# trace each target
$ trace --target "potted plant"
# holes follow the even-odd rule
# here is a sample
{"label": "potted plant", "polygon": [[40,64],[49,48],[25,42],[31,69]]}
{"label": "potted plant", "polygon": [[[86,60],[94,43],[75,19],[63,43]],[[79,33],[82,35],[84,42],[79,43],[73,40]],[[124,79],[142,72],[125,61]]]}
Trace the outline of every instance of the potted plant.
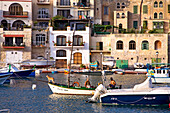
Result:
{"label": "potted plant", "polygon": [[84,46],[85,42],[81,42],[80,45],[80,46]]}
{"label": "potted plant", "polygon": [[55,47],[56,45],[57,47],[57,43],[54,42],[54,41],[52,41]]}
{"label": "potted plant", "polygon": [[72,43],[69,39],[66,43],[68,43],[69,46],[71,46],[71,42]]}

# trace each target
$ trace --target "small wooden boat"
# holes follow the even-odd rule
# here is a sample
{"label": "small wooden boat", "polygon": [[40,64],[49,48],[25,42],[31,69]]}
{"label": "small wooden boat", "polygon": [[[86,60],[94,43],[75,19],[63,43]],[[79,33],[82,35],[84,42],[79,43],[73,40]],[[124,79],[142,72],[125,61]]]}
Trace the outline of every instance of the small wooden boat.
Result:
{"label": "small wooden boat", "polygon": [[58,84],[54,83],[50,83],[50,81],[48,84],[51,90],[54,94],[67,95],[88,95],[86,96],[91,95],[93,95],[95,91],[95,88],[89,88],[76,86],[72,86],[68,87],[68,85]]}

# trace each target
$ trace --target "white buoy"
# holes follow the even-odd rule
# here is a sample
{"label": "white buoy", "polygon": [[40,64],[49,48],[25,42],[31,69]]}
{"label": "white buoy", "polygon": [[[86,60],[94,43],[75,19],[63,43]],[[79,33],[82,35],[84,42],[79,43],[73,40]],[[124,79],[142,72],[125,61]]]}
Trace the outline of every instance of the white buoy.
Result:
{"label": "white buoy", "polygon": [[35,90],[36,88],[36,84],[32,84],[32,90]]}

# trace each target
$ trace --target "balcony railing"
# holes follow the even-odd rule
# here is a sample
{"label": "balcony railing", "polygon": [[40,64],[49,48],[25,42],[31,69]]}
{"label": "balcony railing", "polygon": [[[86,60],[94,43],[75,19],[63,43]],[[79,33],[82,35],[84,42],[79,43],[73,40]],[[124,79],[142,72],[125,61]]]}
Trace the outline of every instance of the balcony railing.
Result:
{"label": "balcony railing", "polygon": [[50,15],[48,14],[38,14],[37,20],[50,20]]}
{"label": "balcony railing", "polygon": [[63,2],[57,2],[57,7],[71,7],[71,2],[61,3]]}
{"label": "balcony railing", "polygon": [[3,17],[7,17],[16,18],[28,18],[28,12],[27,11],[19,12],[13,12],[7,11],[3,11]]}
{"label": "balcony railing", "polygon": [[94,6],[90,4],[90,2],[83,3],[79,2],[77,3],[73,3],[73,5],[78,7],[81,8],[92,8]]}
{"label": "balcony railing", "polygon": [[3,48],[7,48],[5,49],[9,48],[10,49],[13,48],[17,48],[15,49],[20,48],[18,49],[23,48],[25,48],[25,43],[16,44],[7,42],[3,42],[3,46],[2,44]]}
{"label": "balcony railing", "polygon": [[49,5],[50,4],[50,0],[37,0],[37,4],[40,5]]}
{"label": "balcony railing", "polygon": [[46,47],[46,44],[45,46],[46,42],[44,41],[33,41],[33,46],[36,47]]}

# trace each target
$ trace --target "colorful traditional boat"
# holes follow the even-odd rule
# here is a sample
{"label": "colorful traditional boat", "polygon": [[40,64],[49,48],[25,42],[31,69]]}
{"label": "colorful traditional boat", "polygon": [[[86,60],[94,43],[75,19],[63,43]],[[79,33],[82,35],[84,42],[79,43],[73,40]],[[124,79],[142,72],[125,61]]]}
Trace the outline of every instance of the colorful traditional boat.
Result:
{"label": "colorful traditional boat", "polygon": [[99,65],[98,61],[94,61],[96,62],[90,63],[90,67],[98,68],[98,64]]}

